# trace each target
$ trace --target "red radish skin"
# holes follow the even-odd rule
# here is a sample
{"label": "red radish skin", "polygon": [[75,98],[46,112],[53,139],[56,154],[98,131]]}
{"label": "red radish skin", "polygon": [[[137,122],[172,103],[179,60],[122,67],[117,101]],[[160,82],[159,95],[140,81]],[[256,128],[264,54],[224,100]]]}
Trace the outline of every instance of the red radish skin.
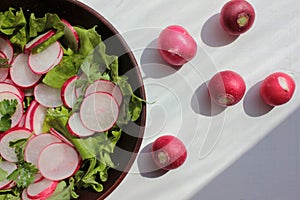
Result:
{"label": "red radish skin", "polygon": [[65,82],[62,87],[61,92],[61,98],[64,105],[71,109],[74,105],[76,103],[77,99],[75,92],[76,88],[75,85],[75,81],[79,78],[76,76],[77,75],[73,76],[66,81]]}
{"label": "red radish skin", "polygon": [[35,183],[30,184],[26,190],[27,196],[31,199],[37,199],[44,200],[48,198],[55,190],[57,186],[58,182],[56,181],[52,181],[45,178]]}
{"label": "red radish skin", "polygon": [[243,97],[245,93],[246,89],[246,85],[244,79],[237,73],[233,71],[227,70],[226,71],[222,71],[215,74],[211,79],[208,84],[208,91],[211,98],[213,102],[220,106],[225,107],[234,105],[238,103]]}
{"label": "red radish skin", "polygon": [[9,73],[9,69],[7,68],[0,68],[0,82],[4,81],[5,79],[6,81],[6,77],[7,78]]}
{"label": "red radish skin", "polygon": [[23,100],[25,95],[24,94],[19,88],[12,84],[4,82],[0,82],[0,92],[10,92],[16,94],[19,98]]}
{"label": "red radish skin", "polygon": [[33,115],[32,114],[36,107],[39,105],[37,101],[33,100],[30,104],[28,108],[27,109],[25,116],[25,121],[24,128],[26,128],[30,130],[33,130],[33,125],[32,127],[31,119]]}
{"label": "red radish skin", "polygon": [[10,41],[7,39],[0,36],[0,51],[6,56],[4,57],[8,59],[8,60],[9,65],[11,63],[13,59],[14,51],[13,47]]}
{"label": "red radish skin", "polygon": [[95,132],[88,129],[83,125],[81,120],[80,118],[80,114],[78,113],[73,113],[70,117],[67,124],[67,128],[72,135],[78,137],[85,137],[92,136]]}
{"label": "red radish skin", "polygon": [[[8,175],[12,173],[16,168],[17,170],[17,165],[11,162],[7,161],[1,161],[0,164],[0,168],[5,171],[6,171]],[[12,181],[7,179],[6,177],[5,179],[0,182],[0,189],[9,189],[9,186],[14,183]]]}
{"label": "red radish skin", "polygon": [[193,58],[195,57],[197,50],[197,44],[193,37],[188,33],[186,29],[181,26],[177,25],[173,25],[166,27],[160,34],[158,38],[158,50],[163,59],[168,63],[174,66],[175,66],[179,67],[188,62]]}
{"label": "red radish skin", "polygon": [[76,51],[79,49],[79,37],[76,31],[73,27],[67,20],[63,19],[61,20],[65,27],[64,28],[64,36],[62,40],[73,50]]}
{"label": "red radish skin", "polygon": [[65,143],[72,147],[74,147],[74,145],[66,138],[60,133],[53,128],[51,126],[50,131],[50,133],[55,136],[61,140]]}
{"label": "red radish skin", "polygon": [[246,32],[247,31],[251,28],[254,22],[255,18],[255,11],[252,5],[248,2],[244,0],[229,0],[222,8],[220,14],[220,23],[225,32],[226,32],[231,35],[239,35]]}
{"label": "red radish skin", "polygon": [[288,102],[292,97],[294,93],[296,85],[295,82],[291,76],[283,72],[275,72],[265,78],[260,87],[260,95],[264,102],[269,105],[272,106],[276,106],[284,104]]}
{"label": "red radish skin", "polygon": [[30,41],[25,45],[24,50],[25,53],[29,53],[33,48],[39,45],[44,42],[55,34],[55,31],[54,30],[50,30],[46,32],[45,33],[40,35],[36,37]]}
{"label": "red radish skin", "polygon": [[39,104],[32,110],[32,111],[30,119],[30,127],[32,127],[33,133],[37,135],[42,133],[43,125],[47,112],[47,108]]}
{"label": "red radish skin", "polygon": [[175,169],[181,166],[185,161],[187,157],[187,150],[185,146],[182,141],[178,138],[174,136],[170,135],[163,135],[165,136],[161,136],[154,141],[152,145],[152,156],[154,161],[159,168],[166,170],[170,170]]}
{"label": "red radish skin", "polygon": [[9,145],[9,142],[12,141],[16,140],[30,137],[31,133],[31,131],[27,129],[23,128],[13,128],[8,131],[2,134],[4,134],[0,141],[0,153],[3,158],[8,161],[13,162],[17,162],[18,160],[13,147],[12,149]]}

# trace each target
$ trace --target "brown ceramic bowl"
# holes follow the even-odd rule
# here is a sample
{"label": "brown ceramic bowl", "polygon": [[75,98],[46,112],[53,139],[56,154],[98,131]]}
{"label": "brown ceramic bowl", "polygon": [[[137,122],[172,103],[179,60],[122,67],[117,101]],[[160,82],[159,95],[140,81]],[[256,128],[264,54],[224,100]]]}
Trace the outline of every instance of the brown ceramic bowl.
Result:
{"label": "brown ceramic bowl", "polygon": [[[16,9],[22,8],[24,13],[28,16],[32,11],[38,17],[43,17],[46,12],[55,13],[68,21],[73,25],[79,25],[86,28],[90,28],[97,25],[97,29],[96,29],[101,36],[103,41],[107,41],[107,50],[108,54],[119,55],[119,62],[120,74],[126,74],[129,78],[130,82],[135,89],[135,94],[146,100],[143,84],[138,65],[132,53],[124,40],[113,26],[102,16],[94,10],[80,2],[73,0],[0,0],[0,11],[4,11],[11,7],[18,8]],[[144,131],[146,112],[146,107],[144,104],[141,116],[135,123],[129,124],[124,127],[124,131],[115,151],[112,158],[115,163],[118,163],[118,168],[109,170],[109,177],[107,182],[103,183],[104,191],[100,193],[97,193],[91,190],[82,189],[77,191],[81,195],[79,199],[90,200],[103,199],[109,195],[120,183],[124,178],[131,167],[139,150],[141,144]]]}

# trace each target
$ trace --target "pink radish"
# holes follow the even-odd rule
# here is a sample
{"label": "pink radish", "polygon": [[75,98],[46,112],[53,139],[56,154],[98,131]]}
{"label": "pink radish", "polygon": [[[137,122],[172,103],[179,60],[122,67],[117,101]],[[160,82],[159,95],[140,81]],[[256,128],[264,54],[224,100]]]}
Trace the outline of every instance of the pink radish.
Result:
{"label": "pink radish", "polygon": [[25,123],[25,119],[26,115],[23,115],[20,121],[17,126],[18,127],[22,128],[23,126],[24,128]]}
{"label": "pink radish", "polygon": [[20,121],[23,115],[23,102],[21,98],[16,94],[11,92],[0,92],[0,102],[4,100],[17,100],[17,104],[15,112],[12,116],[11,119],[11,128],[15,127]]}
{"label": "pink radish", "polygon": [[62,142],[58,138],[51,134],[47,133],[43,133],[35,136],[29,139],[26,146],[24,150],[24,157],[25,161],[29,162],[37,166],[38,162],[39,154],[42,150],[43,148],[52,143],[58,142]]}
{"label": "pink radish", "polygon": [[6,83],[4,82],[0,82],[0,92],[10,92],[16,94],[19,98],[23,100],[24,98],[24,93],[17,87],[12,84]]}
{"label": "pink radish", "polygon": [[29,198],[27,194],[27,189],[25,189],[22,191],[21,198],[23,200],[32,200],[32,198]]}
{"label": "pink radish", "polygon": [[64,29],[64,33],[63,40],[66,44],[66,45],[72,49],[72,50],[77,51],[79,47],[79,37],[77,33],[70,23],[64,19],[61,20],[65,26]]}
{"label": "pink radish", "polygon": [[1,82],[5,83],[12,84],[14,85],[13,81],[9,78],[7,78]]}
{"label": "pink radish", "polygon": [[169,135],[165,135],[158,138],[153,142],[152,147],[152,156],[154,160],[158,167],[159,167],[166,170],[171,170],[180,167],[185,161],[187,157],[187,151],[185,145],[177,137]]}
{"label": "pink radish", "polygon": [[63,84],[61,91],[61,96],[63,104],[69,108],[72,108],[76,102],[77,98],[75,94],[75,81],[76,81],[78,77],[76,76],[74,76],[70,78]]}
{"label": "pink radish", "polygon": [[288,102],[292,97],[294,93],[296,85],[292,77],[289,75],[285,73],[281,72],[276,72],[272,74],[265,78],[260,87],[260,95],[264,102],[269,105],[272,106],[276,106],[284,104]]}
{"label": "pink radish", "polygon": [[30,184],[26,190],[27,194],[27,196],[31,199],[38,199],[43,200],[48,198],[55,190],[57,186],[58,182],[56,181],[49,180],[45,178],[35,183]]}
{"label": "pink radish", "polygon": [[255,18],[255,13],[254,9],[251,4],[244,0],[230,0],[223,6],[220,15],[220,23],[225,32],[226,32],[231,35],[239,35],[249,30],[252,26],[254,22]]}
{"label": "pink radish", "polygon": [[245,82],[241,76],[237,73],[233,71],[227,70],[226,71],[222,71],[217,73],[213,76],[209,82],[208,87],[209,94],[211,98],[217,105],[225,107],[227,106],[231,106],[236,104],[242,99],[244,95],[246,90],[246,86]]}
{"label": "pink radish", "polygon": [[111,81],[103,80],[98,80],[88,86],[85,92],[85,96],[87,96],[92,93],[99,92],[106,92],[111,94],[117,101],[119,106],[121,105],[123,97],[122,93],[119,87],[112,82]]}
{"label": "pink radish", "polygon": [[31,131],[27,129],[23,128],[15,128],[13,129],[8,130],[10,131],[5,132],[3,137],[1,138],[0,143],[0,153],[3,158],[8,161],[13,162],[17,162],[18,160],[13,147],[12,149],[9,145],[9,142],[13,141],[30,137],[31,133]]}
{"label": "pink radish", "polygon": [[0,82],[4,81],[8,76],[9,72],[9,68],[0,68]]}
{"label": "pink radish", "polygon": [[33,72],[32,71],[29,67],[28,64],[28,55],[26,54],[20,53],[22,54],[17,55],[17,57],[13,60],[12,65],[10,69],[10,75],[11,79],[14,83],[16,85],[23,88],[29,88],[33,86],[38,83],[38,82],[42,76],[43,75],[38,75]]}
{"label": "pink radish", "polygon": [[[17,169],[17,165],[11,162],[7,161],[1,161],[0,164],[0,168],[8,173],[6,174],[9,175],[16,169]],[[7,179],[6,177],[5,179],[0,182],[0,187],[1,191],[3,189],[9,189],[10,184],[14,184],[13,183],[12,181]]]}
{"label": "pink radish", "polygon": [[15,181],[11,181],[7,186],[4,186],[6,187],[1,189],[5,190],[11,189],[16,186],[16,182]]}
{"label": "pink radish", "polygon": [[26,44],[24,48],[24,52],[26,53],[30,52],[33,48],[41,44],[47,40],[55,34],[55,31],[54,30],[50,30],[46,32],[45,33],[38,36],[33,39]]}
{"label": "pink radish", "polygon": [[33,130],[33,127],[31,122],[32,114],[32,113],[35,108],[35,107],[39,105],[37,101],[33,100],[30,104],[26,111],[25,116],[24,128],[26,128],[30,130]]}
{"label": "pink radish", "polygon": [[57,137],[58,138],[65,143],[71,146],[72,147],[74,147],[74,145],[66,138],[60,133],[51,127],[50,129],[50,133]]}
{"label": "pink radish", "polygon": [[[85,92],[85,91],[82,90],[84,89],[83,86],[76,88],[75,91],[75,96],[78,98],[86,93]],[[83,74],[79,75],[78,80],[82,80],[87,81],[88,78],[87,77],[85,73],[81,73]]]}
{"label": "pink radish", "polygon": [[32,127],[33,133],[37,135],[42,133],[43,125],[47,112],[47,108],[39,104],[33,108],[30,119],[30,123],[31,123],[30,127]]}
{"label": "pink radish", "polygon": [[59,42],[56,42],[54,43],[41,52],[36,54],[30,53],[28,59],[28,64],[30,68],[34,73],[39,74],[44,74],[46,73],[54,67],[59,61],[56,60],[59,58],[60,58],[61,51],[61,47]]}
{"label": "pink radish", "polygon": [[73,113],[70,117],[68,121],[67,127],[70,133],[75,136],[81,137],[85,137],[93,135],[95,132],[88,129],[83,125],[81,120],[80,118],[80,114],[78,113]]}
{"label": "pink radish", "polygon": [[84,98],[80,108],[80,117],[84,126],[89,129],[93,131],[100,132],[105,131],[111,128],[115,123],[118,117],[119,111],[119,107],[117,102],[114,97],[107,93],[101,92],[97,92],[91,94]]}
{"label": "pink radish", "polygon": [[63,105],[61,98],[61,94],[60,89],[53,88],[49,86],[42,83],[39,84],[34,87],[34,96],[36,101],[45,107],[51,107],[49,108],[57,107]]}
{"label": "pink radish", "polygon": [[34,183],[38,182],[44,178],[40,173],[38,173],[34,175]]}
{"label": "pink radish", "polygon": [[54,143],[50,144],[44,148],[41,152],[39,156],[38,163],[38,168],[43,176],[48,179],[57,181],[65,179],[71,176],[75,173],[78,168],[79,163],[80,159],[78,153],[74,148],[67,144],[60,142],[58,143]]}
{"label": "pink radish", "polygon": [[169,26],[163,30],[160,34],[158,38],[158,50],[163,59],[170,64],[176,66],[180,66],[190,61],[196,55],[197,49],[197,44],[195,40],[193,38],[187,31],[187,30],[180,26],[176,25],[171,25],[173,26]]}
{"label": "pink radish", "polygon": [[9,40],[2,37],[0,37],[0,51],[4,54],[6,59],[8,59],[8,60],[9,65],[11,63],[13,58],[14,52],[13,48]]}

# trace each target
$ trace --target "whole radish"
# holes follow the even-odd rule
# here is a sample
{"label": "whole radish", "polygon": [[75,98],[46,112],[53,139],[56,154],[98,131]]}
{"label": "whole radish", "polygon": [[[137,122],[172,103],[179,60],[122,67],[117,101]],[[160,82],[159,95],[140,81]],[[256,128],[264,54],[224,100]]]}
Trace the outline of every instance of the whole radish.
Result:
{"label": "whole radish", "polygon": [[245,93],[246,87],[245,81],[243,79],[239,74],[233,71],[227,70],[226,71],[222,71],[215,74],[210,80],[208,86],[208,91],[211,98],[216,104],[224,107],[229,106],[231,106],[237,104],[243,97]]}
{"label": "whole radish", "polygon": [[260,87],[260,95],[264,102],[269,105],[272,106],[276,106],[284,104],[288,102],[292,97],[294,93],[296,85],[292,77],[285,73],[281,72],[275,72],[265,78]]}
{"label": "whole radish", "polygon": [[154,161],[159,168],[166,170],[171,170],[180,167],[185,161],[187,157],[187,151],[185,146],[182,142],[181,140],[174,136],[169,135],[165,135],[160,137],[156,139],[152,145],[152,156]]}
{"label": "whole radish", "polygon": [[187,31],[187,30],[182,27],[178,25],[172,25],[167,27],[160,33],[160,34],[158,38],[158,49],[160,54],[165,61],[174,66],[181,66],[191,60],[196,54],[197,50],[197,46],[196,42],[192,37]]}
{"label": "whole radish", "polygon": [[255,11],[252,5],[246,1],[244,0],[231,0],[225,4],[222,8],[220,15],[220,23],[225,32],[226,32],[231,35],[239,35],[249,30],[252,26],[254,22],[255,18]]}

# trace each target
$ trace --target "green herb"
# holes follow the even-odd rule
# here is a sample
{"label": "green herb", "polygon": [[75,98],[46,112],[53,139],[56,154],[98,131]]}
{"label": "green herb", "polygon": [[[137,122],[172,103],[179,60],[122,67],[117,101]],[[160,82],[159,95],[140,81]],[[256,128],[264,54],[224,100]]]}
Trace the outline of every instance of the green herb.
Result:
{"label": "green herb", "polygon": [[5,99],[0,102],[0,116],[1,114],[0,123],[0,131],[5,131],[11,128],[11,118],[14,113],[15,113],[17,104],[18,104],[17,100],[9,100]]}
{"label": "green herb", "polygon": [[22,189],[27,187],[32,183],[34,182],[34,176],[38,171],[38,169],[31,163],[25,162],[24,159],[24,154],[23,154],[25,146],[27,142],[28,138],[24,138],[26,139],[21,139],[14,141],[10,142],[10,147],[15,149],[15,153],[16,153],[18,159],[17,164],[18,168],[11,173],[7,178],[15,182],[18,188]]}
{"label": "green herb", "polygon": [[0,68],[10,68],[11,66],[12,65],[8,64],[8,59],[0,57]]}

